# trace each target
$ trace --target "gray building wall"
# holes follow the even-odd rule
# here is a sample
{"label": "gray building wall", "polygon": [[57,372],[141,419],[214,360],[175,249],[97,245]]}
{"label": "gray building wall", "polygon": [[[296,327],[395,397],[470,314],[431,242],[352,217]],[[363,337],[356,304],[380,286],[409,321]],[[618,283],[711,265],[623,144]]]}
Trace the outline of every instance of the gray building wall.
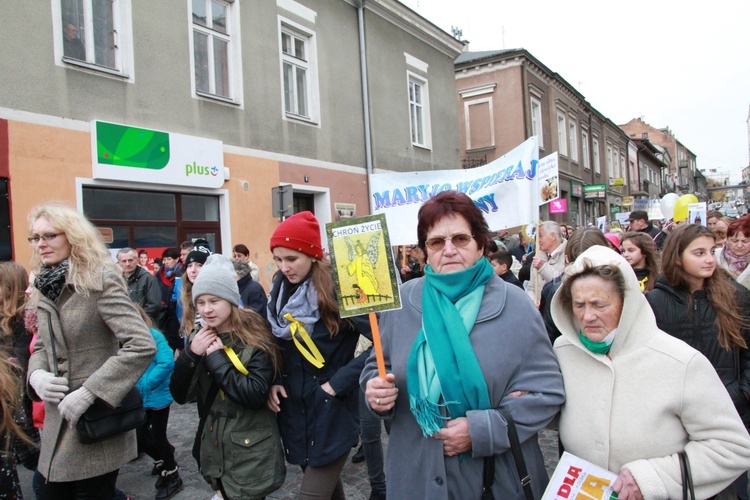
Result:
{"label": "gray building wall", "polygon": [[[242,93],[239,105],[192,96],[190,2],[185,0],[132,1],[132,29],[133,63],[132,80],[55,64],[54,45],[55,30],[51,13],[57,2],[37,1],[9,0],[3,9],[14,14],[0,17],[0,42],[4,48],[0,58],[0,107],[86,121],[97,119],[218,139],[228,145],[250,148],[364,168],[366,164],[357,16],[355,4],[344,0],[301,0],[297,2],[317,12],[314,24],[283,9],[273,0],[243,0],[240,4]],[[375,163],[377,167],[401,170],[436,168],[457,168],[459,161],[453,65],[457,43],[444,33],[442,43],[452,55],[445,54],[371,10],[365,12]],[[282,120],[278,15],[315,31],[317,47],[320,118],[318,126]],[[429,151],[413,148],[410,139],[404,51],[428,63],[433,148]],[[419,17],[393,0],[366,2],[408,12],[412,18]]]}

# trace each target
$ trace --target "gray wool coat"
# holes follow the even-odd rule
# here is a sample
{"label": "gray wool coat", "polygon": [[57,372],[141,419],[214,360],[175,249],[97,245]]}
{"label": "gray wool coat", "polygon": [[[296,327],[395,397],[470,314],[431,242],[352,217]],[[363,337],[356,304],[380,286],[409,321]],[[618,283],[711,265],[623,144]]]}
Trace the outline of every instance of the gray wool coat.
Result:
{"label": "gray wool coat", "polygon": [[[423,435],[409,408],[406,378],[406,364],[415,337],[422,324],[422,294],[424,278],[409,281],[401,287],[402,309],[383,313],[379,319],[386,370],[394,373],[399,391],[395,407],[387,414],[376,414],[392,421],[386,468],[388,498],[477,499],[481,497],[484,457],[494,457],[495,466],[494,499],[524,499],[510,448],[506,422],[495,408],[503,406],[509,410],[515,421],[536,499],[541,497],[548,480],[542,454],[537,441],[537,433],[549,423],[559,410],[564,401],[562,377],[540,314],[522,290],[493,276],[486,287],[476,322],[470,333],[470,339],[489,390],[493,409],[467,411],[472,447],[469,459],[443,455],[443,441]],[[361,376],[362,389],[366,389],[366,381],[378,375],[374,350]],[[527,391],[526,395],[514,398],[506,397],[512,391]]]}
{"label": "gray wool coat", "polygon": [[[76,292],[71,284],[67,284],[57,301],[53,302],[38,292],[38,335],[29,364],[28,375],[39,369],[54,373],[54,364],[51,343],[54,337],[59,375],[68,379],[70,393],[84,385],[90,392],[115,407],[136,383],[151,361],[156,350],[150,331],[131,301],[122,277],[114,271],[101,272],[101,289],[91,291],[87,298]],[[47,480],[54,482],[75,481],[98,476],[117,469],[137,456],[135,430],[90,444],[80,444],[76,429],[60,416],[58,405],[45,402],[45,416],[38,469]],[[30,384],[28,388],[33,399],[40,400]]]}

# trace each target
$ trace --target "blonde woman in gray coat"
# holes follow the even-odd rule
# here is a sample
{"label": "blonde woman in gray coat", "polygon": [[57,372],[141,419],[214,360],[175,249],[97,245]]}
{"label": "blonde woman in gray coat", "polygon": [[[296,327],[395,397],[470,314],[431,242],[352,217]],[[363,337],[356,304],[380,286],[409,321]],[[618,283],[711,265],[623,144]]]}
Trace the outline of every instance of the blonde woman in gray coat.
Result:
{"label": "blonde woman in gray coat", "polygon": [[148,328],[129,298],[125,285],[95,227],[81,214],[68,206],[49,204],[34,209],[29,216],[30,230],[29,240],[34,250],[32,263],[37,275],[34,283],[39,323],[38,337],[28,370],[29,390],[32,398],[45,401],[45,417],[38,470],[44,477],[41,498],[68,499],[78,498],[113,499],[119,467],[137,457],[135,430],[89,444],[81,444],[75,424],[97,397],[115,407],[135,384],[150,362],[155,352],[155,346]]}

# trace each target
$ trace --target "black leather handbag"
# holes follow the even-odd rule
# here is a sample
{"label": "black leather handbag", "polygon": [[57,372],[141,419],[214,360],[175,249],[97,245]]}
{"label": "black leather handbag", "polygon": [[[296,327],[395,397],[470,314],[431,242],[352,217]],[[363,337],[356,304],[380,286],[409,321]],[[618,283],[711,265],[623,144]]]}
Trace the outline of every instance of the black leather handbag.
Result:
{"label": "black leather handbag", "polygon": [[[146,422],[146,416],[141,396],[137,388],[133,386],[117,407],[113,407],[98,397],[80,418],[76,426],[80,442],[86,444],[91,443],[133,430]],[[51,343],[52,357],[54,361],[54,375],[59,376],[55,343],[53,339]],[[49,331],[52,332],[51,317],[48,314],[48,323]]]}
{"label": "black leather handbag", "polygon": [[137,388],[133,387],[117,407],[112,407],[99,398],[89,407],[79,420],[76,427],[78,432],[80,442],[87,444],[111,437],[137,428],[146,422],[146,416],[141,396]]}

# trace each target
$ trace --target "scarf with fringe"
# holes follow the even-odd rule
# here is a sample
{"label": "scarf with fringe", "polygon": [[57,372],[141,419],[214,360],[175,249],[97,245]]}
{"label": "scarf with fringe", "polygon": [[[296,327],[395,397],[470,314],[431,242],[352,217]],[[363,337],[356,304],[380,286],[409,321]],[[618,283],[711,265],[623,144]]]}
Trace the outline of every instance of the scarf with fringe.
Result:
{"label": "scarf with fringe", "polygon": [[[425,437],[432,436],[442,428],[446,420],[464,416],[469,409],[489,409],[491,405],[488,388],[469,338],[470,333],[477,317],[486,285],[494,274],[492,266],[487,259],[481,258],[473,267],[453,273],[443,274],[436,273],[429,265],[424,268],[425,280],[422,299],[422,326],[412,346],[407,363],[407,387],[411,410]],[[447,416],[442,413],[445,408]]]}

